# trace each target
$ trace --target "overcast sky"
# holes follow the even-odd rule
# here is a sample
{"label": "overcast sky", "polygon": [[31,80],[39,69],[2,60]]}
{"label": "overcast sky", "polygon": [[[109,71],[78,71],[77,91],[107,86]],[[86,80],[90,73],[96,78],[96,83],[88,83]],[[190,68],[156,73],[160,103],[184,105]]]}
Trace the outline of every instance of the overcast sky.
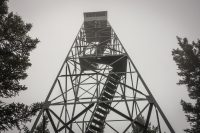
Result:
{"label": "overcast sky", "polygon": [[177,68],[171,54],[171,50],[178,47],[176,36],[187,37],[190,42],[194,40],[195,41],[200,38],[200,1],[198,0],[116,0],[10,0],[9,5],[9,10],[14,12],[21,16],[25,22],[29,22],[34,25],[29,34],[33,37],[39,38],[40,42],[35,50],[31,54],[31,61],[32,65],[28,70],[29,77],[21,83],[23,83],[27,85],[29,89],[23,92],[17,97],[12,100],[30,104],[34,102],[43,101],[46,97],[49,90],[58,72],[60,67],[68,52],[83,22],[83,12],[104,11],[108,11],[108,18],[111,25],[114,29],[122,43],[146,82],[165,114],[177,133],[181,133],[188,126],[180,103],[180,99],[189,100],[186,87],[177,85],[179,78],[177,75]]}

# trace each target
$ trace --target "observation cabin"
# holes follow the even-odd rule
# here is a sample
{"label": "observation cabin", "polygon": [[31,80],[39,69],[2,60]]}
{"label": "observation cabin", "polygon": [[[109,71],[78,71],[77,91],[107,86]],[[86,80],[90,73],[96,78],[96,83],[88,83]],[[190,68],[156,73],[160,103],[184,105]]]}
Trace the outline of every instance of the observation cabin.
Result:
{"label": "observation cabin", "polygon": [[88,12],[84,13],[84,22],[88,22],[91,21],[89,22],[94,21],[98,21],[96,20],[101,21],[107,21],[107,11],[102,11],[100,12]]}
{"label": "observation cabin", "polygon": [[102,54],[103,54],[105,46],[106,45],[109,43],[110,43],[111,37],[111,28],[109,24],[108,25],[107,16],[107,11],[101,11],[99,12],[88,12],[84,13],[84,26],[86,37],[87,44],[88,43],[92,43],[98,45],[96,53],[97,55]]}
{"label": "observation cabin", "polygon": [[86,67],[82,67],[83,72],[85,70],[97,69],[98,64],[110,64],[114,61],[119,60],[114,64],[113,69],[113,70],[120,71],[125,71],[126,69],[126,58],[123,58],[123,61],[118,59],[125,55],[118,53],[114,52],[120,50],[117,50],[118,45],[113,43],[112,34],[113,34],[112,29],[107,19],[107,11],[101,11],[99,12],[85,12],[84,15],[84,26],[85,40],[88,44],[83,51],[83,55],[79,58],[81,65]]}

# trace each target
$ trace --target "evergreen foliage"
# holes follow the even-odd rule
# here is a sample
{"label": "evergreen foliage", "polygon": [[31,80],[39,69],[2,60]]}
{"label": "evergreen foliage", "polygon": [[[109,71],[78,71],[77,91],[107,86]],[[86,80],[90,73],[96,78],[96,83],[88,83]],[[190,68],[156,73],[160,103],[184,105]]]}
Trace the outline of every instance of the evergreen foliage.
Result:
{"label": "evergreen foliage", "polygon": [[[150,123],[149,124],[147,128],[147,133],[158,133],[159,129],[158,131],[158,126],[156,127]],[[143,133],[143,128],[139,127],[141,126],[136,125],[132,132],[133,133]],[[145,125],[145,121],[144,117],[141,116],[136,119],[136,120],[143,125]]]}
{"label": "evergreen foliage", "polygon": [[[27,74],[26,72],[27,68],[31,66],[30,59],[29,60],[30,53],[36,46],[39,41],[38,39],[32,39],[28,34],[32,26],[32,25],[23,21],[21,17],[17,15],[12,12],[8,12],[7,0],[1,0],[0,3],[0,98],[12,98],[19,94],[19,92],[28,89],[25,85],[20,84],[20,81],[26,78]],[[29,106],[22,103],[14,103],[8,104],[0,100],[0,132],[12,129],[17,127],[20,131],[21,126],[32,119],[30,118],[38,111],[41,104],[40,103],[36,103]]]}
{"label": "evergreen foliage", "polygon": [[181,100],[181,104],[183,108],[183,110],[186,114],[187,121],[190,123],[191,127],[192,128],[186,129],[185,128],[185,132],[190,133],[200,133],[200,40],[196,41],[198,42],[193,42],[190,44],[186,38],[182,39],[178,37],[177,37],[180,48],[175,49],[174,48],[172,52],[173,58],[176,63],[178,67],[178,74],[181,78],[178,83],[180,85],[186,85],[188,90],[189,96],[194,102],[194,103],[187,102],[183,100]]}
{"label": "evergreen foliage", "polygon": [[[47,115],[45,115],[44,114],[43,119],[38,125],[34,131],[34,133],[50,133],[50,132],[47,127],[47,126],[49,122]],[[25,125],[24,130],[25,133],[30,133],[30,131]]]}

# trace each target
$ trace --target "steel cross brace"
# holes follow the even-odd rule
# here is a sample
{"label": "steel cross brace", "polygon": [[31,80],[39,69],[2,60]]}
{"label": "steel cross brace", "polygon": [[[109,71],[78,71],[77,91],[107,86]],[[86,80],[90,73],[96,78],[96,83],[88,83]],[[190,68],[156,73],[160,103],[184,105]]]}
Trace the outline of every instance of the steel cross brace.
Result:
{"label": "steel cross brace", "polygon": [[92,104],[91,104],[83,110],[73,118],[65,124],[59,129],[57,130],[60,132],[62,130],[74,121],[88,110],[95,105],[94,104],[93,102]]}
{"label": "steel cross brace", "polygon": [[107,106],[108,108],[114,112],[129,120],[134,123],[143,128],[144,128],[144,125],[134,120],[128,116],[119,111],[108,105]]}

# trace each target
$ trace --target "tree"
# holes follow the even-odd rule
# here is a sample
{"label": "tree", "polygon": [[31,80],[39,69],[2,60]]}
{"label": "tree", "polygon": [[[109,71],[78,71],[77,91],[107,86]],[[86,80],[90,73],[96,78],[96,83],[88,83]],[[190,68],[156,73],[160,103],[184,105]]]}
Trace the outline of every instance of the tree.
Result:
{"label": "tree", "polygon": [[[150,122],[147,128],[147,133],[157,133],[159,131],[157,126],[156,128],[153,124],[152,126]],[[137,125],[136,125],[132,132],[133,133],[143,133],[143,128]],[[146,120],[145,119],[143,116],[140,116],[136,119],[140,124],[145,125]]]}
{"label": "tree", "polygon": [[190,123],[191,127],[190,129],[185,129],[184,131],[188,133],[200,133],[200,40],[196,41],[198,42],[193,42],[190,44],[186,38],[182,39],[178,37],[177,37],[180,48],[174,49],[172,51],[173,58],[176,63],[178,67],[178,74],[181,78],[178,83],[180,85],[186,85],[188,90],[189,96],[194,102],[194,103],[187,102],[183,100],[181,100],[181,104],[183,108],[183,110],[186,114],[187,121]]}
{"label": "tree", "polygon": [[[19,92],[27,89],[26,85],[20,85],[20,81],[25,79],[27,76],[26,69],[31,66],[30,59],[29,60],[30,53],[36,46],[39,41],[38,39],[32,39],[28,34],[32,26],[32,25],[23,21],[21,17],[17,15],[12,12],[8,13],[7,0],[1,0],[0,3],[0,98],[10,98],[14,97],[19,94]],[[26,105],[22,103],[15,103],[7,104],[0,100],[0,132],[11,129],[17,127],[18,129],[22,128],[20,126],[31,120],[31,117],[36,114],[39,109],[40,105],[39,103],[32,104],[31,106]]]}
{"label": "tree", "polygon": [[[50,132],[47,127],[47,126],[49,122],[47,115],[43,115],[43,119],[38,125],[34,131],[34,133],[50,133]],[[24,127],[24,132],[26,133],[30,133],[30,131],[25,125]]]}

